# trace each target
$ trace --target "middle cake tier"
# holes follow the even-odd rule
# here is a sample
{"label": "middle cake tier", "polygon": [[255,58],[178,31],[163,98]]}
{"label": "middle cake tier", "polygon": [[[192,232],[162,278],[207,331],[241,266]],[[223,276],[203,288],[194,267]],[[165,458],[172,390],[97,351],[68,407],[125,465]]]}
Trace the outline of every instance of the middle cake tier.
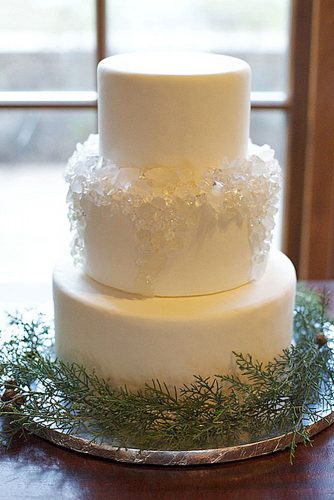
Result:
{"label": "middle cake tier", "polygon": [[79,146],[69,162],[66,174],[70,186],[68,199],[74,239],[73,252],[76,260],[82,263],[87,274],[102,284],[127,292],[150,296],[184,296],[203,295],[233,289],[262,276],[265,267],[270,245],[280,186],[280,168],[270,148],[251,146],[247,158],[228,163],[223,168],[206,170],[198,176],[191,168],[153,167],[148,169],[128,168],[119,168],[111,162],[99,156],[97,136],[92,136],[83,147]]}

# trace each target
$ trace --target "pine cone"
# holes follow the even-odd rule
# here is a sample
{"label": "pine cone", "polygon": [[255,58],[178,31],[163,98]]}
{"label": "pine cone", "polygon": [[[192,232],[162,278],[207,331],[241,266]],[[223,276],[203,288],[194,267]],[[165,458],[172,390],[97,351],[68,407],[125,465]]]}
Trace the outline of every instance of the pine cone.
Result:
{"label": "pine cone", "polygon": [[16,391],[12,389],[6,389],[2,395],[1,398],[2,401],[5,402],[10,401],[18,394],[17,391]]}
{"label": "pine cone", "polygon": [[5,389],[13,389],[17,387],[17,381],[14,379],[9,379],[5,381],[4,385]]}
{"label": "pine cone", "polygon": [[315,338],[315,342],[321,347],[322,347],[327,344],[328,340],[326,336],[321,332],[320,332],[316,334]]}

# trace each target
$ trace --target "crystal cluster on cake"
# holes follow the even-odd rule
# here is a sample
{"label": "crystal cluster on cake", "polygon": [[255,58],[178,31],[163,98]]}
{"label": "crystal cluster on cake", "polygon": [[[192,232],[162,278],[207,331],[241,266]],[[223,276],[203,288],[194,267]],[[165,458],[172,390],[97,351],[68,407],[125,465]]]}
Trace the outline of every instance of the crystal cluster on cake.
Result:
{"label": "crystal cluster on cake", "polygon": [[270,247],[281,182],[279,165],[270,146],[254,146],[249,140],[250,68],[244,61],[222,55],[198,53],[146,53],[115,56],[103,60],[98,66],[99,134],[79,145],[67,165],[69,217],[73,233],[72,254],[59,262],[54,273],[56,348],[58,356],[64,360],[80,362],[114,384],[137,388],[154,379],[178,386],[190,382],[194,374],[209,376],[233,371],[233,351],[247,353],[262,361],[268,361],[290,344],[296,278],[292,264],[286,256]]}

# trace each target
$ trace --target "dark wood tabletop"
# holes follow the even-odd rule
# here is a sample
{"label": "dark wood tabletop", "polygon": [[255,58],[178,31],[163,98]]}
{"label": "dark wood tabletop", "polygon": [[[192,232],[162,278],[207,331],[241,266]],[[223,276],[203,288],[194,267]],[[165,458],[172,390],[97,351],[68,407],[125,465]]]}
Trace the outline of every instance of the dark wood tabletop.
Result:
{"label": "dark wood tabletop", "polygon": [[[137,465],[127,465],[83,455],[60,448],[34,436],[23,439],[15,439],[10,449],[0,449],[0,499],[10,500],[15,499],[122,499],[170,499],[174,500],[201,499],[271,499],[321,499],[334,498],[334,425],[314,437],[312,446],[299,445],[294,465],[289,465],[289,451],[283,451],[273,454],[243,461],[211,466],[173,467],[161,467]],[[334,281],[322,283],[334,293]],[[334,299],[331,306],[334,310]]]}

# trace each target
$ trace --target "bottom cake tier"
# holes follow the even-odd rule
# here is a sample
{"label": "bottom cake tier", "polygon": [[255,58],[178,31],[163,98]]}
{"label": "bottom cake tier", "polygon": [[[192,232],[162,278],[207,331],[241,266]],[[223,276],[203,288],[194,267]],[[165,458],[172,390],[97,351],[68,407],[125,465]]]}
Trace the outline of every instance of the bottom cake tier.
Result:
{"label": "bottom cake tier", "polygon": [[233,351],[251,355],[256,359],[266,362],[278,355],[291,341],[296,277],[292,263],[283,253],[272,251],[264,274],[261,279],[230,291],[202,296],[170,298],[142,297],[122,292],[102,285],[88,277],[81,271],[74,267],[69,257],[59,262],[54,271],[54,297],[56,344],[56,354],[62,360],[81,363],[90,370],[95,370],[98,375],[109,380],[112,385],[136,389],[156,379],[169,385],[179,386],[192,381],[193,375],[212,376],[236,371]]}

